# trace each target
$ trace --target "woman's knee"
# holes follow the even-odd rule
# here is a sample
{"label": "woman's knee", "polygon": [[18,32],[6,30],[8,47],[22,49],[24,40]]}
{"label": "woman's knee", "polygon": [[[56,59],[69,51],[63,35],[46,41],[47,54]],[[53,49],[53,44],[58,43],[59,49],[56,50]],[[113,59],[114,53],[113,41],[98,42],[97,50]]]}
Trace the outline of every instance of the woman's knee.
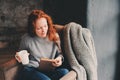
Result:
{"label": "woman's knee", "polygon": [[26,67],[26,69],[25,67],[23,71],[25,72],[21,75],[25,75],[24,76],[25,79],[23,80],[51,80],[48,76],[34,68],[32,68]]}
{"label": "woman's knee", "polygon": [[50,77],[49,77],[43,73],[39,72],[37,72],[35,73],[33,78],[35,78],[32,80],[51,80]]}
{"label": "woman's knee", "polygon": [[60,73],[63,75],[67,74],[69,71],[69,70],[65,68],[61,68],[63,69],[60,69]]}

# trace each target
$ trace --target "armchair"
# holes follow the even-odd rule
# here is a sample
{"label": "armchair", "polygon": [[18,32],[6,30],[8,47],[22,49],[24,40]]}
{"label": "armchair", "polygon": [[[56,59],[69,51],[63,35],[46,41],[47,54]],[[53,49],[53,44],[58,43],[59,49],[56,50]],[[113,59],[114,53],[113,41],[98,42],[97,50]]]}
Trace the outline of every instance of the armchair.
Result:
{"label": "armchair", "polygon": [[[14,53],[16,52],[13,52],[11,56],[11,53],[6,54],[4,55],[0,55],[0,80],[17,80],[17,77],[18,73],[22,67],[21,64],[18,63],[14,57]],[[67,79],[72,80],[76,80],[76,77],[77,75],[75,71],[71,70],[68,74],[61,78],[60,80],[69,80]],[[56,30],[61,34],[60,32],[61,32],[64,27],[64,26],[59,25],[55,25]]]}
{"label": "armchair", "polygon": [[[65,58],[64,63],[65,63],[64,67],[66,67],[71,71],[60,79],[61,80],[97,80],[97,60],[95,50],[94,43],[92,37],[92,36],[89,30],[85,28],[82,28],[79,24],[73,23],[71,23],[64,26],[60,25],[54,25],[55,29],[56,29],[60,36],[61,41],[61,45]],[[17,80],[17,77],[18,73],[22,67],[16,60],[14,57],[14,53],[12,57],[11,54],[7,54],[9,55],[0,56],[0,80]]]}

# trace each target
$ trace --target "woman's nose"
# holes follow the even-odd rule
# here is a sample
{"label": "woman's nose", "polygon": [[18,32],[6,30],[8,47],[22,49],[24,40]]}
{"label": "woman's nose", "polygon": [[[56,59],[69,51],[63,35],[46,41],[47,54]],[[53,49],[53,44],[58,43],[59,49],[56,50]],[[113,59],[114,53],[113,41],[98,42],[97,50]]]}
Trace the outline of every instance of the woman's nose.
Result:
{"label": "woman's nose", "polygon": [[43,27],[42,32],[45,32],[45,29]]}
{"label": "woman's nose", "polygon": [[43,28],[42,26],[42,30],[45,30],[44,26]]}

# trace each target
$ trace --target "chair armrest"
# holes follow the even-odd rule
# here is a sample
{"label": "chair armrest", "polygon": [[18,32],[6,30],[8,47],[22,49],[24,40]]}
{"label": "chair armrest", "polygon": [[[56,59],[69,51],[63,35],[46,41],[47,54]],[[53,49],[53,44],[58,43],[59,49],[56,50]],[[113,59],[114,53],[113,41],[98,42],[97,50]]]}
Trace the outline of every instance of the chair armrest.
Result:
{"label": "chair armrest", "polygon": [[[5,60],[1,59],[3,60],[1,64],[0,65],[0,80],[17,80],[16,77],[17,79],[17,74],[19,70],[20,65],[15,58],[10,58],[12,59]],[[7,57],[6,56],[6,58],[7,58]]]}
{"label": "chair armrest", "polygon": [[71,71],[60,79],[61,80],[69,80],[67,79],[72,80],[76,80],[76,76],[77,76],[76,72],[72,70],[73,71]]}
{"label": "chair armrest", "polygon": [[4,70],[4,71],[9,69],[17,65],[19,65],[19,64],[15,58],[14,58],[10,59],[11,60],[4,62],[6,63],[0,64],[0,70]]}

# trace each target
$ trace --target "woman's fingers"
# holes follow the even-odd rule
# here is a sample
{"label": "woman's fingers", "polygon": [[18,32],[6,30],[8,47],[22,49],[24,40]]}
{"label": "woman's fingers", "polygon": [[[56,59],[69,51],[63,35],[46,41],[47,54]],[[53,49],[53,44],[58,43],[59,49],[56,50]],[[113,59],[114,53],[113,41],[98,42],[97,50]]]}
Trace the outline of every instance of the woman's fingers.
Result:
{"label": "woman's fingers", "polygon": [[57,59],[59,60],[55,59],[53,63],[52,62],[53,66],[59,67],[57,66],[60,66],[62,64],[61,60]]}
{"label": "woman's fingers", "polygon": [[16,54],[15,56],[16,60],[20,63],[21,61],[20,57]]}

